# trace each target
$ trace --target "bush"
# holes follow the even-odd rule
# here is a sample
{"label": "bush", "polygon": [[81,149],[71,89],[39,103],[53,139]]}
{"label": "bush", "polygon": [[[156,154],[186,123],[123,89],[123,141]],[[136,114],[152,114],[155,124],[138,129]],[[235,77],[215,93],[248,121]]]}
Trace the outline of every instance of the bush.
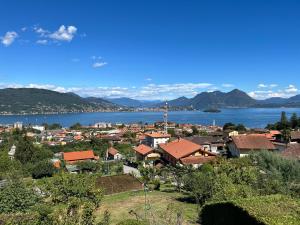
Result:
{"label": "bush", "polygon": [[33,206],[37,203],[39,199],[35,193],[30,189],[26,187],[21,183],[20,182],[16,182],[8,185],[1,189],[0,190],[0,213],[7,213],[22,212],[26,212]]}
{"label": "bush", "polygon": [[36,164],[32,169],[32,177],[35,179],[39,179],[45,177],[50,177],[55,173],[55,169],[53,165],[50,161],[46,160],[45,160]]}
{"label": "bush", "polygon": [[128,219],[126,220],[125,220],[121,222],[120,222],[116,225],[149,225],[149,223],[142,221],[132,219]]}

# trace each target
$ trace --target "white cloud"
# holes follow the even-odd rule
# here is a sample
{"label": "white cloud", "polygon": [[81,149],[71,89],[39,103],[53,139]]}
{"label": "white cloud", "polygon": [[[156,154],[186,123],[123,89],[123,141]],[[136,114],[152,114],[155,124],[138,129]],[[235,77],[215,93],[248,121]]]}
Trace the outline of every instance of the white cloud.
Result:
{"label": "white cloud", "polygon": [[4,46],[8,46],[12,44],[18,36],[18,34],[14,31],[9,31],[2,37],[0,37],[1,42]]}
{"label": "white cloud", "polygon": [[222,87],[227,88],[232,88],[236,86],[232,84],[224,83],[226,84],[222,84]]}
{"label": "white cloud", "polygon": [[60,92],[73,92],[81,96],[107,97],[109,98],[126,97],[138,99],[145,99],[149,100],[154,99],[154,100],[161,99],[171,99],[183,96],[192,97],[202,91],[206,90],[212,86],[212,84],[206,83],[177,83],[173,84],[149,84],[145,86],[139,87],[117,87],[119,86],[111,87],[90,87],[84,88],[80,87],[65,87],[48,84],[29,84],[25,85],[19,84],[0,84],[0,88],[8,88],[6,87],[15,88],[34,88],[47,89]]}
{"label": "white cloud", "polygon": [[39,44],[44,45],[48,44],[48,40],[44,39],[39,39],[41,40],[37,40],[36,43]]}
{"label": "white cloud", "polygon": [[104,66],[108,64],[105,62],[96,62],[94,63],[93,63],[92,67],[95,68],[99,68]]}
{"label": "white cloud", "polygon": [[152,81],[152,78],[146,78],[146,81]]}
{"label": "white cloud", "polygon": [[21,30],[23,32],[27,31],[27,27],[22,27]]}
{"label": "white cloud", "polygon": [[270,84],[269,87],[272,88],[278,87],[278,84]]}
{"label": "white cloud", "polygon": [[285,92],[290,93],[294,93],[298,92],[298,89],[294,86],[296,85],[289,85],[285,90]]}
{"label": "white cloud", "polygon": [[258,88],[267,88],[268,86],[264,84],[260,84],[259,83]]}
{"label": "white cloud", "polygon": [[[249,95],[250,96],[256,99],[265,99],[269,98],[274,97],[288,98],[298,94],[299,91],[296,86],[291,84],[292,85],[290,85],[284,89],[280,89],[276,90],[272,89],[273,90],[260,90],[252,91],[248,93]],[[278,86],[277,84],[274,88]]]}
{"label": "white cloud", "polygon": [[49,36],[49,38],[59,41],[66,41],[70,42],[74,37],[77,31],[77,28],[74,26],[69,26],[67,27],[63,25],[61,25],[58,30],[53,33],[52,32]]}
{"label": "white cloud", "polygon": [[278,87],[278,84],[266,84],[260,83],[262,84],[258,84],[258,88],[273,88]]}

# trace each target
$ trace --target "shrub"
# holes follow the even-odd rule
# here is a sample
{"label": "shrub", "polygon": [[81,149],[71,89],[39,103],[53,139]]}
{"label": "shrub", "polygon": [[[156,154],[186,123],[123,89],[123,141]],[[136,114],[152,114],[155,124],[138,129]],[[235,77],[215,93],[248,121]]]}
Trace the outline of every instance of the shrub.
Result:
{"label": "shrub", "polygon": [[39,179],[45,177],[50,177],[55,173],[55,169],[53,165],[50,161],[46,160],[45,160],[36,164],[32,169],[32,177],[35,179]]}

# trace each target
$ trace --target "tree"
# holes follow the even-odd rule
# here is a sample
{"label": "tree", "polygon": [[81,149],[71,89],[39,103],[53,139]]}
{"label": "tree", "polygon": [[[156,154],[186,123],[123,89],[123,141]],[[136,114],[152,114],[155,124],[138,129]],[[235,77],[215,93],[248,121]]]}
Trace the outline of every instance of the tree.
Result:
{"label": "tree", "polygon": [[235,124],[231,123],[225,123],[223,127],[223,129],[224,131],[229,130],[235,130]]}
{"label": "tree", "polygon": [[80,123],[77,123],[73,124],[71,127],[70,125],[70,129],[74,130],[78,130],[82,128],[82,125]]}
{"label": "tree", "polygon": [[238,131],[246,131],[247,130],[245,126],[242,124],[238,124],[235,129]]}
{"label": "tree", "polygon": [[53,203],[65,203],[70,201],[76,199],[81,203],[84,202],[89,202],[93,204],[95,208],[98,208],[102,197],[102,190],[96,186],[96,177],[92,175],[84,175],[80,174],[76,175],[72,174],[67,174],[61,173],[63,174],[58,174],[54,176],[51,180],[45,180],[43,187],[45,191],[51,194],[52,199]]}
{"label": "tree", "polygon": [[294,129],[298,127],[299,126],[298,123],[298,117],[296,113],[293,113],[290,119],[290,124],[292,129]]}
{"label": "tree", "polygon": [[193,135],[198,135],[199,133],[199,131],[196,126],[192,126],[191,128],[193,132]]}
{"label": "tree", "polygon": [[26,137],[22,139],[21,139],[17,145],[16,148],[15,158],[21,162],[23,164],[27,164],[25,163],[31,162],[35,149],[35,148],[30,140]]}
{"label": "tree", "polygon": [[278,129],[281,130],[287,129],[289,127],[289,123],[286,115],[286,112],[283,111],[281,114],[281,116]]}
{"label": "tree", "polygon": [[50,177],[55,173],[55,169],[53,165],[50,161],[46,160],[42,160],[44,161],[39,162],[36,164],[34,166],[32,170],[32,177],[35,179],[37,179],[45,177]]}
{"label": "tree", "polygon": [[39,201],[39,199],[37,195],[31,189],[27,188],[24,184],[19,181],[15,181],[7,185],[0,189],[0,213],[8,213],[21,212],[25,212],[27,211]]}

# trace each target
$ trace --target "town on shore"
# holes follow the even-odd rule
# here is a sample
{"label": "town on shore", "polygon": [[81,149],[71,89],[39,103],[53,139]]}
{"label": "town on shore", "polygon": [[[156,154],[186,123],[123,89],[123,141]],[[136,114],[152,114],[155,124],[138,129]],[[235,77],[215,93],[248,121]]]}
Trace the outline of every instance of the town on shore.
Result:
{"label": "town on shore", "polygon": [[[117,124],[101,122],[88,126],[82,126],[79,122],[65,129],[59,124],[26,125],[20,122],[9,125],[0,125],[0,145],[1,149],[0,166],[0,193],[8,188],[16,188],[14,182],[18,173],[18,182],[24,183],[24,179],[32,178],[31,187],[21,186],[28,192],[34,185],[35,191],[31,194],[46,202],[52,200],[55,213],[56,205],[65,203],[53,199],[54,193],[62,195],[61,190],[54,188],[55,192],[46,197],[49,185],[68,185],[82,185],[71,179],[82,179],[81,182],[92,182],[92,177],[96,179],[96,186],[101,189],[104,196],[116,195],[124,193],[148,193],[150,199],[152,193],[160,193],[162,199],[168,196],[166,189],[171,187],[176,195],[189,195],[193,200],[193,204],[202,206],[199,214],[198,208],[189,209],[195,212],[193,220],[188,221],[185,214],[178,214],[176,218],[176,224],[197,224],[201,221],[206,221],[213,213],[218,213],[218,209],[205,208],[205,204],[213,200],[225,201],[238,198],[257,202],[266,201],[262,198],[271,198],[272,202],[282,201],[282,197],[288,202],[295,201],[288,196],[299,196],[299,182],[300,140],[300,120],[295,113],[289,119],[282,111],[281,120],[274,124],[270,124],[264,129],[249,129],[241,124],[226,123],[223,127],[213,125],[207,126],[196,124],[180,124],[167,121],[165,112],[163,121],[159,121],[152,124],[145,123]],[[9,221],[5,216],[1,218],[1,213],[7,213],[15,219],[15,212],[28,212],[27,209],[17,207],[13,204],[13,209],[9,210],[0,205],[0,220]],[[146,208],[141,212],[136,212],[136,220],[140,223],[133,223],[132,215],[126,215],[132,223],[127,224],[151,224],[151,218],[140,216],[148,212]],[[289,167],[290,180],[278,180],[278,184],[266,184],[279,176],[287,176],[279,167],[279,163]],[[64,215],[47,213],[48,220],[67,220],[64,216],[71,216],[70,212],[66,211]],[[118,216],[104,211],[103,219],[116,221],[120,224],[124,224]],[[100,206],[96,204],[91,212],[92,218],[99,220],[100,216],[98,210]],[[20,197],[26,207],[32,207],[35,203],[25,200]],[[231,179],[229,188],[227,179],[232,176],[238,176]],[[68,189],[73,197],[76,190]],[[281,186],[286,185],[289,191],[285,196],[286,189]],[[217,185],[226,185],[222,188],[217,190]],[[40,184],[39,181],[46,182],[46,187]],[[256,201],[247,197],[259,197]],[[209,190],[205,190],[202,185],[206,185]],[[265,181],[258,185],[260,179]],[[275,197],[271,194],[281,194]],[[209,215],[204,214],[209,210]]]}

